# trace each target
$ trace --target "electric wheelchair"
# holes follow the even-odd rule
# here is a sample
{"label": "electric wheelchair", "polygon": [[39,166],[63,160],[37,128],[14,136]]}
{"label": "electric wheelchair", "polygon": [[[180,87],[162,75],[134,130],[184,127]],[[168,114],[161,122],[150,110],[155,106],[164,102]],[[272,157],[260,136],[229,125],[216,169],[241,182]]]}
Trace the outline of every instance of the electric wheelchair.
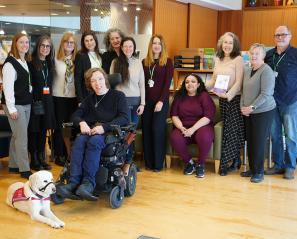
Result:
{"label": "electric wheelchair", "polygon": [[[96,186],[93,193],[94,201],[97,200],[100,193],[105,192],[109,193],[109,201],[111,208],[119,208],[122,204],[125,196],[130,197],[135,193],[137,180],[137,167],[132,161],[129,168],[128,174],[124,175],[122,168],[125,164],[130,144],[134,143],[136,132],[134,123],[129,125],[122,127],[116,125],[112,125],[112,129],[105,134],[105,142],[106,146],[98,157],[101,157],[99,170],[97,171],[96,178]],[[60,185],[69,183],[70,171],[70,163],[68,159],[60,174],[59,178],[56,183],[57,187]],[[78,130],[74,128],[72,123],[63,123],[63,132],[65,137],[70,137],[78,133]],[[119,76],[117,74],[107,76],[113,89],[115,82],[119,82]],[[58,194],[54,194],[51,199],[56,204],[60,204],[64,202],[64,198]],[[78,195],[72,194],[71,199],[77,200],[81,199]]]}

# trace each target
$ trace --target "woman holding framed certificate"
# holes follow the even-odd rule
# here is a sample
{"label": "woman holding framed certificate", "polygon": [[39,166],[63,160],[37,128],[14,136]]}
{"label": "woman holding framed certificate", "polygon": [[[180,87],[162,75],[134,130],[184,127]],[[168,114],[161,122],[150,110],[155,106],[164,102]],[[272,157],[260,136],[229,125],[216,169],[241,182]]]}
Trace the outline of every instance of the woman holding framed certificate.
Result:
{"label": "woman holding framed certificate", "polygon": [[244,143],[244,131],[243,118],[240,111],[240,95],[242,83],[244,63],[240,51],[240,43],[238,38],[233,32],[227,32],[222,35],[218,41],[217,48],[215,65],[212,80],[207,84],[207,88],[219,97],[220,108],[223,121],[223,129],[222,144],[220,164],[220,170],[219,172],[221,176],[225,176],[230,171],[234,171],[241,167],[240,151]]}

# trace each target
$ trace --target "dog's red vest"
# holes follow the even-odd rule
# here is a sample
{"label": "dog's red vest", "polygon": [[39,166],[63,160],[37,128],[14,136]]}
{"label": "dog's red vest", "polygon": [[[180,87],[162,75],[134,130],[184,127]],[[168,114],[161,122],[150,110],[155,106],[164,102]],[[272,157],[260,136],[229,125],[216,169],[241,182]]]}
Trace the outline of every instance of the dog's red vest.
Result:
{"label": "dog's red vest", "polygon": [[12,199],[12,205],[16,202],[22,201],[35,200],[50,200],[50,197],[45,198],[31,197],[26,197],[24,193],[24,189],[23,187],[18,189],[14,192]]}

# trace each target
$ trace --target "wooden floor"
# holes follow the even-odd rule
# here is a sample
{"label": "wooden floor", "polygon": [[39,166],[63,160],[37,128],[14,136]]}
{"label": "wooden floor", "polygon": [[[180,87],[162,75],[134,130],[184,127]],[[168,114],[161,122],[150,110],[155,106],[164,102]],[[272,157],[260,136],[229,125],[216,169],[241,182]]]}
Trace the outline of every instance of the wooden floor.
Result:
{"label": "wooden floor", "polygon": [[[231,239],[235,238],[292,239],[297,238],[297,187],[296,180],[286,181],[280,176],[267,176],[262,184],[251,184],[248,178],[240,178],[237,172],[224,177],[214,174],[213,164],[208,165],[205,179],[198,179],[193,176],[183,176],[181,168],[176,165],[171,169],[158,173],[144,170],[138,174],[138,181],[136,193],[132,198],[125,198],[123,206],[117,210],[109,207],[107,195],[101,195],[99,202],[73,201],[67,201],[61,205],[52,205],[52,211],[66,223],[66,228],[59,230],[53,229],[44,224],[30,220],[29,216],[7,206],[5,202],[6,190],[11,183],[23,180],[17,175],[7,173],[7,162],[1,158],[3,167],[0,171],[0,239],[7,239],[21,238],[26,239],[75,239],[104,238],[135,239],[142,235],[165,239],[204,238],[208,239],[213,238]],[[61,168],[55,166],[53,172],[56,177]]]}

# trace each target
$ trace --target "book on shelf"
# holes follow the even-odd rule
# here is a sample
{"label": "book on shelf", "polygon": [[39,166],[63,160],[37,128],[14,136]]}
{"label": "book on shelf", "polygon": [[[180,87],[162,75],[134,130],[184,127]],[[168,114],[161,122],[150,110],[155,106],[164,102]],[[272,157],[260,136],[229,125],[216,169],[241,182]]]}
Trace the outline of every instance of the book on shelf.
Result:
{"label": "book on shelf", "polygon": [[215,49],[213,48],[203,48],[203,68],[201,69],[213,69],[214,65],[214,63]]}
{"label": "book on shelf", "polygon": [[221,74],[217,75],[217,76],[213,90],[214,92],[219,93],[226,93],[228,88],[228,86],[230,79],[230,75],[219,75]]}

